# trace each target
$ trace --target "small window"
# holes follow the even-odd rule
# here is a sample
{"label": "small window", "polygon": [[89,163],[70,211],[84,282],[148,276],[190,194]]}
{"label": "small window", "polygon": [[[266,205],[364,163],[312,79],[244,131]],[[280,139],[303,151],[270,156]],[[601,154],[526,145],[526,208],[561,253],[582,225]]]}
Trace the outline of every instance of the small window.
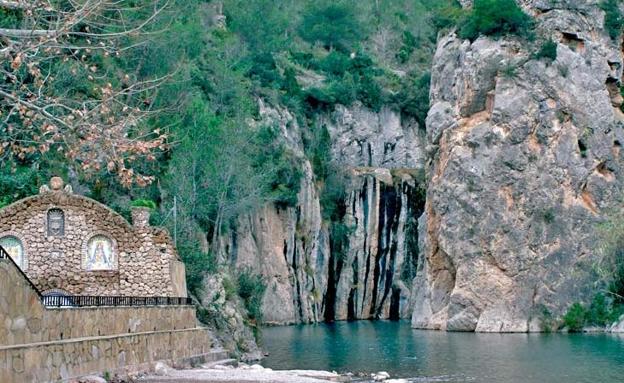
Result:
{"label": "small window", "polygon": [[48,210],[47,218],[47,222],[48,236],[63,236],[65,232],[64,231],[64,214],[63,210],[56,208]]}
{"label": "small window", "polygon": [[25,262],[24,251],[22,243],[17,237],[11,235],[0,238],[0,246],[5,249],[14,262],[23,270],[25,269]]}

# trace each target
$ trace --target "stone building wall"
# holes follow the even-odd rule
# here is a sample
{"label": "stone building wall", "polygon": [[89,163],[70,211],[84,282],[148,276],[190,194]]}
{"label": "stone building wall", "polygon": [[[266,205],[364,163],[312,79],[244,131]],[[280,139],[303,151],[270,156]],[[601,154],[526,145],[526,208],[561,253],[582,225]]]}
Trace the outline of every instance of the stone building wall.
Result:
{"label": "stone building wall", "polygon": [[49,186],[43,186],[38,195],[23,199],[0,210],[0,245],[7,249],[26,274],[41,291],[52,291],[77,295],[171,296],[186,296],[184,266],[178,257],[169,235],[165,230],[149,226],[149,210],[142,208],[133,208],[133,225],[129,224],[124,218],[109,208],[89,198],[73,194],[70,185],[63,187],[63,181],[55,177]]}
{"label": "stone building wall", "polygon": [[67,308],[47,309],[41,303],[39,297],[16,267],[8,260],[0,258],[0,383],[50,382],[67,381],[81,376],[106,372],[125,372],[149,369],[156,361],[165,361],[174,365],[190,358],[203,357],[210,353],[214,342],[209,331],[197,325],[194,308],[190,306],[164,307],[129,307]]}

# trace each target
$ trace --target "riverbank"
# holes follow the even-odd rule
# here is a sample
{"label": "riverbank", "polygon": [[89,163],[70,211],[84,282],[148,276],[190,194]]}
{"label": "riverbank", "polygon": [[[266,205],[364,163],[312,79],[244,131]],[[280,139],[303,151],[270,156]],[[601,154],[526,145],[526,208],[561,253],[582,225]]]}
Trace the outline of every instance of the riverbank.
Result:
{"label": "riverbank", "polygon": [[391,379],[389,373],[381,372],[367,376],[355,376],[351,374],[339,374],[335,372],[316,370],[275,370],[257,365],[250,365],[242,364],[235,367],[227,364],[217,364],[215,365],[206,365],[200,368],[184,370],[177,370],[162,368],[154,374],[142,377],[135,382],[140,383],[187,383],[194,382],[217,383],[317,383],[340,382],[374,382],[397,383],[406,383],[409,381],[402,379]]}

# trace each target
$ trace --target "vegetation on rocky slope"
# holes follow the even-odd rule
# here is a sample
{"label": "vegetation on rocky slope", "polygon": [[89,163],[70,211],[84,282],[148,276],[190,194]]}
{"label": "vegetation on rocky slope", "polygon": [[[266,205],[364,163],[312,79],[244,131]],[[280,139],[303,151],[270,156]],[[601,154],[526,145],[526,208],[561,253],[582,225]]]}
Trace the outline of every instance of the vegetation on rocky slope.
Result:
{"label": "vegetation on rocky slope", "polygon": [[[397,110],[424,129],[429,104],[430,68],[439,30],[455,28],[460,37],[472,40],[484,35],[496,38],[510,34],[533,40],[532,19],[512,0],[475,0],[473,8],[464,11],[456,0],[296,1],[242,0],[207,1],[183,0],[119,1],[111,9],[108,2],[93,0],[87,17],[75,18],[86,12],[73,2],[59,1],[40,8],[0,8],[0,49],[5,55],[0,82],[0,207],[33,193],[52,174],[63,175],[89,195],[128,216],[133,201],[155,201],[154,223],[175,229],[171,211],[176,202],[178,248],[187,265],[189,290],[198,294],[205,274],[215,273],[221,265],[214,255],[219,236],[231,228],[236,217],[271,202],[282,207],[296,205],[302,171],[299,158],[283,142],[278,127],[267,125],[259,118],[258,100],[288,108],[304,131],[305,156],[310,160],[321,195],[323,218],[332,232],[332,251],[338,256],[346,251],[344,240],[350,228],[341,223],[345,212],[343,176],[331,163],[329,134],[317,117],[341,104],[361,103],[374,111],[386,106]],[[259,319],[259,297],[263,289],[262,281],[242,278],[230,289],[245,301],[249,320]],[[618,305],[624,292],[624,265],[609,263],[610,276],[605,279],[609,293],[599,305]],[[622,15],[618,0],[605,0],[602,4],[607,32],[614,41],[622,34]],[[557,44],[552,41],[537,41],[535,58],[553,61],[557,59]],[[595,322],[580,309],[592,311],[591,307],[575,306],[569,322]],[[52,29],[54,22],[64,27],[61,32],[34,38],[23,31]]]}
{"label": "vegetation on rocky slope", "polygon": [[[18,38],[15,44],[31,49],[28,58],[15,53],[3,68],[17,77],[5,76],[0,85],[3,93],[28,88],[18,111],[6,96],[0,106],[3,118],[0,175],[0,205],[35,193],[41,180],[57,173],[84,187],[82,191],[129,216],[131,201],[150,200],[159,205],[151,221],[174,228],[171,211],[176,197],[178,246],[189,267],[190,290],[197,284],[197,274],[212,270],[209,243],[214,245],[218,237],[238,215],[267,203],[294,205],[302,173],[295,155],[285,148],[275,127],[264,125],[259,121],[257,99],[288,107],[307,128],[306,155],[312,159],[319,182],[326,185],[324,216],[329,221],[336,221],[341,187],[329,168],[327,132],[319,131],[314,122],[317,114],[340,104],[359,102],[375,110],[386,104],[417,120],[423,128],[428,104],[428,69],[435,46],[436,32],[432,14],[442,3],[437,1],[343,1],[270,2],[265,0],[209,2],[202,1],[154,0],[149,7],[126,2],[111,10],[101,2],[91,11],[92,19],[69,25],[63,41],[36,42]],[[27,9],[1,9],[0,25],[17,30],[50,28],[50,19],[64,20],[69,13],[78,14],[82,11],[75,3],[60,11],[59,4],[33,12]],[[39,88],[45,96],[38,103],[62,101],[75,107],[71,113],[55,110],[51,117],[27,103]],[[80,113],[78,105],[90,106],[89,113],[100,111],[87,126],[74,124]],[[101,142],[88,129],[100,130]],[[45,124],[53,117],[59,119],[58,124]],[[132,21],[132,31],[121,20]],[[69,140],[71,131],[76,133],[76,141]],[[337,223],[336,232],[345,231]]]}

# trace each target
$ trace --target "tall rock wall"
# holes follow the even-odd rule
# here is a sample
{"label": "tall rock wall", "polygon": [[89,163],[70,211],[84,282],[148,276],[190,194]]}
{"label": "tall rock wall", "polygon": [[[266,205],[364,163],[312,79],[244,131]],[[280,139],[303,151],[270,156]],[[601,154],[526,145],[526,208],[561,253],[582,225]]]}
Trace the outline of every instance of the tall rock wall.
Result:
{"label": "tall rock wall", "polygon": [[416,124],[402,120],[399,114],[388,109],[375,112],[358,105],[348,107],[339,106],[332,112],[320,117],[315,127],[326,129],[331,137],[333,161],[347,173],[344,225],[348,230],[344,254],[332,254],[330,223],[323,220],[320,199],[321,183],[304,153],[303,140],[305,132],[288,110],[268,106],[260,102],[262,120],[280,128],[283,141],[300,159],[303,172],[297,206],[291,207],[270,205],[240,217],[221,241],[221,257],[240,269],[246,268],[264,275],[267,287],[263,300],[263,320],[268,323],[279,324],[367,318],[410,317],[411,279],[414,273],[418,255],[417,245],[406,250],[406,232],[416,233],[416,219],[421,213],[424,202],[420,193],[424,155],[421,135]]}
{"label": "tall rock wall", "polygon": [[623,183],[621,148],[624,137],[619,88],[622,78],[622,41],[612,41],[602,27],[604,16],[596,1],[570,1],[524,0],[519,3],[536,19],[536,35],[550,38],[557,43],[557,59],[551,63],[535,57],[536,45],[511,36],[497,40],[481,37],[473,42],[459,39],[454,32],[440,39],[432,68],[431,108],[427,118],[427,200],[421,224],[421,259],[412,290],[414,295],[413,327],[467,331],[513,332],[539,331],[540,316],[544,309],[560,315],[573,300],[588,296],[591,285],[588,272],[596,254],[593,241],[597,224],[620,202]]}

